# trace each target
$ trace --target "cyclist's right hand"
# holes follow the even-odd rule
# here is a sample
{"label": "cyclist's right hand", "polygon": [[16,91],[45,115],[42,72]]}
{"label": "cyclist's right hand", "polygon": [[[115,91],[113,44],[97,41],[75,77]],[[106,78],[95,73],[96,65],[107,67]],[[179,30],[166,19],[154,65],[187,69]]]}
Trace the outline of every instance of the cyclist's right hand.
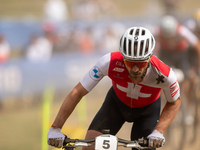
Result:
{"label": "cyclist's right hand", "polygon": [[63,146],[64,138],[65,140],[65,135],[60,132],[61,130],[62,129],[58,128],[51,127],[48,132],[47,137],[48,144],[55,147],[60,148]]}

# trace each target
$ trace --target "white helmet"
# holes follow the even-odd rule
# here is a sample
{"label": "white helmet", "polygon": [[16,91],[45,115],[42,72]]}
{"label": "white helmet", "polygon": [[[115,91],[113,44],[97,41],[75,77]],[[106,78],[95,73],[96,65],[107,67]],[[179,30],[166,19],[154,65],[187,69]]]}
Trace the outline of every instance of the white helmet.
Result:
{"label": "white helmet", "polygon": [[149,30],[145,28],[141,27],[132,27],[128,29],[127,29],[120,39],[120,51],[124,58],[125,59],[131,60],[135,61],[148,59],[153,53],[153,52],[155,45],[155,40],[153,36]]}
{"label": "white helmet", "polygon": [[164,16],[161,21],[160,28],[161,26],[161,34],[165,37],[174,37],[176,35],[178,23],[177,19],[175,17],[168,15],[166,16]]}

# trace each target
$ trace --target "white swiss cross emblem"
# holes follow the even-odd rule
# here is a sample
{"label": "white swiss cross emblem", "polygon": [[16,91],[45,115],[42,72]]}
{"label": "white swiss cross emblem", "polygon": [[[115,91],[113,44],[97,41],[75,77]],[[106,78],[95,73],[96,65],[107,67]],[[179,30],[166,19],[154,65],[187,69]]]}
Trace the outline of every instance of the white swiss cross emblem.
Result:
{"label": "white swiss cross emblem", "polygon": [[128,81],[128,87],[126,88],[119,85],[118,84],[116,85],[118,89],[126,93],[127,93],[126,96],[134,99],[138,99],[139,97],[146,98],[150,97],[151,95],[152,94],[148,94],[140,92],[140,91],[142,87],[142,86],[136,84],[134,88],[133,89],[134,84],[133,83],[129,83]]}

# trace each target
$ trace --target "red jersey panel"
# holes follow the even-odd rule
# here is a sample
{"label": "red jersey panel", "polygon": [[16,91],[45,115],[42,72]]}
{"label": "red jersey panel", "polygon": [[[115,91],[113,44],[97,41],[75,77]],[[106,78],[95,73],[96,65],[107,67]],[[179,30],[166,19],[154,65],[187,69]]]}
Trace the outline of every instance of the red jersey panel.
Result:
{"label": "red jersey panel", "polygon": [[147,106],[155,101],[159,98],[161,89],[163,90],[165,96],[167,101],[171,102],[176,100],[180,96],[179,87],[176,77],[172,69],[155,56],[152,56],[145,76],[142,82],[138,84],[134,84],[130,78],[129,79],[129,74],[123,62],[123,57],[120,52],[114,52],[108,54],[104,56],[91,68],[81,81],[81,83],[85,88],[88,92],[93,89],[93,88],[104,76],[108,75],[112,82],[113,87],[116,93],[116,94],[123,103],[132,108],[137,108]]}
{"label": "red jersey panel", "polygon": [[[128,72],[123,64],[123,57],[120,52],[114,52],[116,53],[111,53],[111,59],[110,63],[108,76],[112,79],[113,86],[116,93],[120,100],[127,105],[132,108],[144,107],[152,103],[158,99],[160,95],[161,87],[154,87],[150,85],[146,85],[141,83],[139,84],[134,84],[130,78],[129,79],[129,74]],[[165,76],[169,76],[170,68],[158,59],[157,57],[153,56],[151,60],[151,64],[153,64],[156,68],[161,70]],[[116,70],[123,70],[122,72]],[[155,81],[156,83],[156,78]]]}

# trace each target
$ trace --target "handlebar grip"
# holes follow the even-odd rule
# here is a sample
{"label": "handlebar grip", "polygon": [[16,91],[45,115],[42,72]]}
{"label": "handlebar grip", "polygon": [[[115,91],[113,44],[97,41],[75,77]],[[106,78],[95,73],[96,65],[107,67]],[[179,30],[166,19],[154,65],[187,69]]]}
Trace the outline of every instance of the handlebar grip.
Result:
{"label": "handlebar grip", "polygon": [[147,138],[142,138],[144,139],[140,139],[138,140],[138,144],[139,144],[143,147],[148,147],[149,143],[149,139]]}

